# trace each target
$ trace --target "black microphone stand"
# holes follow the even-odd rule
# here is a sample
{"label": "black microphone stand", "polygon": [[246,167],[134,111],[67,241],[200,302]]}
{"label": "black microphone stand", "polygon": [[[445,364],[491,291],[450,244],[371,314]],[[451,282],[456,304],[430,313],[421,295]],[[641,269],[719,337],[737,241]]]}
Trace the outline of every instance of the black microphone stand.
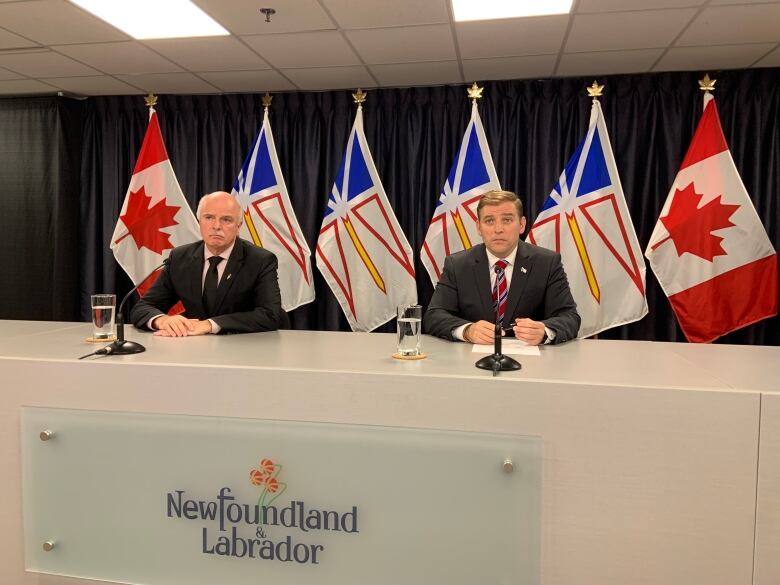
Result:
{"label": "black microphone stand", "polygon": [[150,275],[167,265],[169,260],[167,258],[164,262],[155,268],[142,280],[136,285],[123,297],[116,314],[116,321],[117,339],[109,345],[83,357],[87,357],[90,355],[129,355],[143,352],[147,349],[139,343],[133,341],[125,340],[124,327],[123,307],[128,299]]}
{"label": "black microphone stand", "polygon": [[495,329],[494,350],[493,354],[482,358],[475,363],[476,367],[487,370],[492,370],[495,377],[499,371],[513,371],[521,369],[521,364],[516,360],[511,357],[502,354],[501,341],[501,337],[502,330],[501,323],[497,320]]}
{"label": "black microphone stand", "polygon": [[499,308],[497,302],[495,313],[494,346],[494,354],[482,358],[476,362],[475,366],[481,369],[489,370],[493,370],[493,376],[497,376],[499,371],[513,371],[521,369],[521,364],[516,360],[508,356],[502,355],[502,319],[499,318]]}

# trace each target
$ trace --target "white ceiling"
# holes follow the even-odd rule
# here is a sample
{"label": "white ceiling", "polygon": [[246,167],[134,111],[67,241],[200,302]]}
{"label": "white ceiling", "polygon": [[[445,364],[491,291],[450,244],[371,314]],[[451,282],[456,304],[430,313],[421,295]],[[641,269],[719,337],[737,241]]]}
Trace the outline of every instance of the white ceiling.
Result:
{"label": "white ceiling", "polygon": [[[683,70],[701,71],[718,69],[780,66],[780,0],[575,0],[571,15],[454,24],[449,0],[193,0],[232,33],[230,37],[136,41],[65,0],[0,0],[0,95],[52,94],[60,91],[78,95],[165,93],[218,93],[382,87],[460,83],[498,79],[540,78]],[[268,6],[278,11],[268,24],[257,8]]]}

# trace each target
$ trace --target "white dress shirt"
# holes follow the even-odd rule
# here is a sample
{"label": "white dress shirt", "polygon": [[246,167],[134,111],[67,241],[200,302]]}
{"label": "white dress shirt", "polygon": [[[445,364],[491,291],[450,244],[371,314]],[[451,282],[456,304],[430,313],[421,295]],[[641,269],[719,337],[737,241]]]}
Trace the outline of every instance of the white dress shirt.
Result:
{"label": "white dress shirt", "polygon": [[[513,274],[518,246],[514,246],[516,247],[503,259],[507,264],[504,270],[507,287],[507,291],[509,291]],[[491,291],[494,290],[497,277],[495,270],[495,265],[501,258],[494,255],[486,248],[485,248],[490,268],[489,272],[491,285]],[[473,323],[467,323],[454,329],[452,333],[455,338],[461,341],[466,341],[464,334],[465,329]],[[555,336],[554,332],[545,326],[545,330],[547,337],[546,344],[552,341]]]}
{"label": "white dress shirt", "polygon": [[[227,263],[235,245],[235,241],[231,246],[218,255],[224,260],[217,265],[217,285],[220,283],[226,267]],[[205,278],[210,266],[209,260],[213,255],[204,244],[204,255],[201,285],[202,290],[205,283]],[[211,325],[211,334],[217,334],[222,328],[212,319],[208,319]],[[163,315],[156,315],[150,319],[147,325],[150,329],[153,329],[153,321]]]}

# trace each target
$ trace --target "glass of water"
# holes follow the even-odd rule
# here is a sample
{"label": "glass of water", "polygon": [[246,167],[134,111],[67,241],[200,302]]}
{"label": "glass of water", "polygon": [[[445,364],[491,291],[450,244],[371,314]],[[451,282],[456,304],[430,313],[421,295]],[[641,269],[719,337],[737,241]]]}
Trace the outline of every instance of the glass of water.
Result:
{"label": "glass of water", "polygon": [[404,356],[419,356],[421,353],[421,330],[422,308],[420,305],[402,305],[397,307],[397,350],[399,355]]}
{"label": "glass of water", "polygon": [[115,336],[115,317],[116,295],[112,294],[97,294],[91,296],[92,315],[93,327],[93,338],[96,340],[112,340]]}

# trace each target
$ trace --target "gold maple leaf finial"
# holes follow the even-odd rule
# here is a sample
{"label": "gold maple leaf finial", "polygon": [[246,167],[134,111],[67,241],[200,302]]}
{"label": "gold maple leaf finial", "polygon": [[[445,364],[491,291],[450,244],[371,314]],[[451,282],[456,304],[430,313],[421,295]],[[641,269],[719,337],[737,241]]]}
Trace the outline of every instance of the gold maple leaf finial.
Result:
{"label": "gold maple leaf finial", "polygon": [[594,99],[601,97],[603,93],[604,85],[599,85],[595,79],[591,86],[587,88],[588,96]]}
{"label": "gold maple leaf finial", "polygon": [[467,88],[468,98],[472,100],[477,100],[482,98],[482,92],[484,91],[484,87],[479,87],[475,81],[470,88]]}
{"label": "gold maple leaf finial", "polygon": [[266,110],[270,108],[273,97],[267,91],[264,96],[262,98],[262,104],[264,108]]}
{"label": "gold maple leaf finial", "polygon": [[359,106],[363,104],[366,100],[367,94],[359,87],[356,92],[352,93],[352,96],[355,104]]}
{"label": "gold maple leaf finial", "polygon": [[708,93],[714,91],[716,81],[715,79],[711,79],[707,73],[705,73],[704,77],[698,81],[699,85],[699,89],[703,91]]}
{"label": "gold maple leaf finial", "polygon": [[151,93],[144,97],[144,98],[146,106],[150,108],[154,108],[156,106],[158,99],[158,97]]}

